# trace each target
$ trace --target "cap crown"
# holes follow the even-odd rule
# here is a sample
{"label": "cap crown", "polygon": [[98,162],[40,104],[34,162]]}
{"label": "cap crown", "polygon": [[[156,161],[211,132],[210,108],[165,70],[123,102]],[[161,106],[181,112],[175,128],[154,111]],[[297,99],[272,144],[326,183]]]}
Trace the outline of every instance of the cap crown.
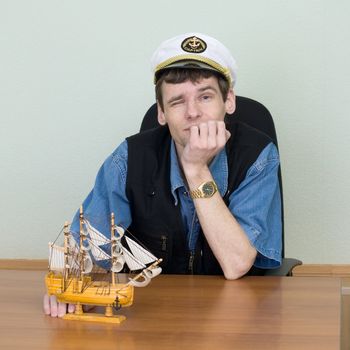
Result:
{"label": "cap crown", "polygon": [[151,59],[151,64],[154,74],[176,63],[178,67],[181,66],[181,62],[188,62],[190,60],[195,62],[199,62],[220,73],[233,85],[236,83],[236,74],[237,68],[235,59],[232,56],[229,50],[219,41],[207,35],[199,33],[186,33],[164,41],[154,53]]}

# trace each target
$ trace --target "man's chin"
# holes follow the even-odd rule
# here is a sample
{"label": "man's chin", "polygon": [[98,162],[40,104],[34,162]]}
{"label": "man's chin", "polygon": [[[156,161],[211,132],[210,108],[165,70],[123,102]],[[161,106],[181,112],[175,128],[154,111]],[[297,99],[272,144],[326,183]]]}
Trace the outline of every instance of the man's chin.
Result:
{"label": "man's chin", "polygon": [[174,140],[174,142],[176,146],[177,151],[181,150],[179,149],[184,149],[188,142],[189,138],[183,138],[179,140]]}

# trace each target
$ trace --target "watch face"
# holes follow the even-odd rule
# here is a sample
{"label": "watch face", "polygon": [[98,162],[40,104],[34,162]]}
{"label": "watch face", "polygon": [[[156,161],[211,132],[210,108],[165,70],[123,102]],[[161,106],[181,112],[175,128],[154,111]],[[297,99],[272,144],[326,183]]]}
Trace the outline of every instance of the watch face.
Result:
{"label": "watch face", "polygon": [[203,194],[204,192],[205,197],[210,197],[215,193],[215,189],[212,183],[210,182],[208,182],[204,184],[202,188]]}

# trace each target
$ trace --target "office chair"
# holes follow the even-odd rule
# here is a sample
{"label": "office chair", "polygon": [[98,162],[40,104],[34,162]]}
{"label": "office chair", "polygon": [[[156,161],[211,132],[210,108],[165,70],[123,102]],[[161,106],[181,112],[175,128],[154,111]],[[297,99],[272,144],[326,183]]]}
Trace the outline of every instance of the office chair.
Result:
{"label": "office chair", "polygon": [[[227,115],[225,120],[228,124],[232,120],[238,120],[264,133],[270,137],[278,149],[277,137],[273,120],[271,115],[267,108],[257,101],[244,97],[236,96],[236,111],[231,115]],[[286,276],[292,276],[292,270],[295,266],[303,264],[301,261],[293,258],[285,258],[284,243],[284,222],[283,199],[281,169],[279,166],[279,172],[278,174],[280,186],[282,208],[282,263],[280,267],[275,269],[265,270],[263,275]],[[140,129],[140,132],[159,126],[157,119],[157,106],[155,102],[149,109],[144,116]]]}

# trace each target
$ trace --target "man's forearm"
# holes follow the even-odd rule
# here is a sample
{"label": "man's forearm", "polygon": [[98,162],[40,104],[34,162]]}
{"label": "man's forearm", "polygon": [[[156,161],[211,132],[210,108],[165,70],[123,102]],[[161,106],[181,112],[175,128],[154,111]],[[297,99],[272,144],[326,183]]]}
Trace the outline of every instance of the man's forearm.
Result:
{"label": "man's forearm", "polygon": [[[236,279],[244,275],[250,269],[254,262],[257,253],[255,249],[251,244],[247,236],[226,205],[218,192],[209,198],[194,198],[194,203],[203,232],[227,279]],[[206,123],[202,123],[197,126],[191,127],[189,141],[184,148],[178,147],[178,151],[180,158],[180,162],[190,190],[195,191],[202,183],[214,180],[208,166],[213,158],[224,148],[230,134],[226,129],[223,121],[209,121]]]}
{"label": "man's forearm", "polygon": [[[194,202],[199,220],[204,234],[227,279],[236,279],[247,273],[253,264],[257,254],[256,250],[251,244],[246,234],[225,204],[218,191],[210,198],[195,198]],[[209,169],[204,169],[196,174],[187,174],[187,179],[190,190],[195,190],[202,182],[213,180],[212,176]]]}

